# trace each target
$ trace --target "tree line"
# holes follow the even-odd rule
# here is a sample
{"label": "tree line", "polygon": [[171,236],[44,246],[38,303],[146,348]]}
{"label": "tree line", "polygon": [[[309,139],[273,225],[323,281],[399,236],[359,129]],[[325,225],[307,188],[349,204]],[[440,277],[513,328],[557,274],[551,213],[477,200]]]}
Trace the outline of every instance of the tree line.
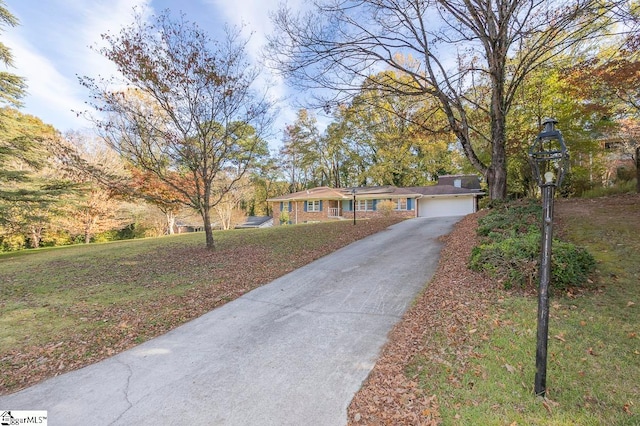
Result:
{"label": "tree line", "polygon": [[[270,63],[294,85],[317,95],[283,131],[279,151],[268,152],[275,106],[268,93],[255,85],[260,71],[246,59],[246,42],[237,29],[227,28],[223,37],[217,41],[183,15],[175,17],[168,10],[148,20],[134,10],[133,22],[116,33],[103,34],[104,46],[96,50],[116,65],[117,74],[106,78],[86,76],[79,79],[91,97],[91,111],[81,112],[94,126],[94,134],[61,133],[36,118],[19,112],[26,85],[24,79],[8,72],[0,73],[0,227],[0,245],[3,250],[174,232],[177,219],[203,224],[207,248],[214,248],[213,227],[231,228],[235,216],[270,214],[266,198],[319,186],[343,187],[379,185],[413,186],[434,184],[440,174],[479,173],[485,180],[491,199],[533,195],[536,189],[526,152],[546,116],[556,117],[570,151],[572,166],[563,195],[574,195],[616,179],[635,177],[629,165],[611,159],[638,161],[640,84],[638,2],[577,0],[561,2],[489,1],[476,2],[403,0],[396,2],[318,2],[305,13],[295,13],[284,5],[271,16],[276,28],[265,51]],[[19,24],[0,1],[0,26],[5,27]],[[11,66],[11,50],[0,42],[1,60]],[[321,107],[328,124],[320,127],[315,107]]]}

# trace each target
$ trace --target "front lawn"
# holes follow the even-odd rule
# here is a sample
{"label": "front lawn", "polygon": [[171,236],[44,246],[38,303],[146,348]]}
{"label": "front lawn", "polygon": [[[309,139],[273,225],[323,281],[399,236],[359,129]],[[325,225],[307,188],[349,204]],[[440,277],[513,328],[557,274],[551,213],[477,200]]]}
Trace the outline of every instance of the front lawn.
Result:
{"label": "front lawn", "polygon": [[251,290],[354,241],[382,230],[399,220],[393,219],[359,221],[355,227],[348,221],[246,230],[223,231],[215,233],[216,251],[206,251],[202,232],[158,238],[0,254],[0,394],[6,394],[33,384],[43,379],[93,363],[168,331]]}

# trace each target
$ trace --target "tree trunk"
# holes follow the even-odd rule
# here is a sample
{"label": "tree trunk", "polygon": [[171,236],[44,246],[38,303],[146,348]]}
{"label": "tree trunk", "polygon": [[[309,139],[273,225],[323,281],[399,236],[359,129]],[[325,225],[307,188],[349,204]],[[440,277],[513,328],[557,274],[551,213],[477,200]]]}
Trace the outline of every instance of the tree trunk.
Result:
{"label": "tree trunk", "polygon": [[489,195],[491,200],[500,200],[506,198],[506,168],[501,168],[494,164],[492,164],[488,169],[486,177],[489,190]]}
{"label": "tree trunk", "polygon": [[505,143],[504,120],[496,124],[492,136],[492,159],[491,164],[487,171],[487,181],[489,188],[490,200],[499,200],[507,198],[507,178],[506,155]]}
{"label": "tree trunk", "polygon": [[84,230],[84,242],[85,244],[89,244],[91,239],[91,233],[95,220],[91,215],[91,214],[87,212],[85,216],[84,227],[83,232]]}
{"label": "tree trunk", "polygon": [[635,153],[636,171],[637,188],[637,192],[640,193],[640,144],[636,149]]}
{"label": "tree trunk", "polygon": [[210,211],[210,207],[207,205],[202,208],[202,216],[204,223],[204,227],[206,239],[206,248],[209,250],[214,250],[215,248],[214,240],[213,235],[213,230],[211,224]]}
{"label": "tree trunk", "polygon": [[41,230],[39,230],[34,227],[32,227],[31,232],[31,240],[30,242],[31,248],[39,248],[40,244],[41,236]]}
{"label": "tree trunk", "polygon": [[175,232],[175,224],[176,216],[174,212],[172,211],[167,211],[165,214],[167,222],[167,234],[172,236]]}
{"label": "tree trunk", "polygon": [[487,57],[490,66],[491,82],[491,103],[490,107],[491,133],[491,164],[487,172],[487,180],[489,188],[490,200],[501,200],[507,198],[507,176],[506,153],[506,114],[507,108],[505,102],[505,69],[506,51],[501,47],[507,45],[506,36],[506,32],[502,37],[498,37],[498,44],[487,50]]}

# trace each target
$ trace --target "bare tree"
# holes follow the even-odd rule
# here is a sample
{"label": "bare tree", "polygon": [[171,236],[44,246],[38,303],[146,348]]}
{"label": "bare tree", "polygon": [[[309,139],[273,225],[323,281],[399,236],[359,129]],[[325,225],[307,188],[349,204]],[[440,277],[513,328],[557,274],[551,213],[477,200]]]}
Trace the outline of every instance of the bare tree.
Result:
{"label": "bare tree", "polygon": [[[547,1],[541,0],[315,0],[311,11],[297,14],[285,6],[272,16],[277,30],[270,38],[269,49],[271,62],[296,84],[308,88],[338,89],[343,94],[358,90],[363,82],[382,69],[396,70],[385,80],[375,82],[382,88],[401,95],[434,97],[447,115],[450,128],[460,142],[470,163],[487,178],[492,199],[504,198],[507,191],[506,120],[518,88],[528,73],[560,52],[567,50],[601,32],[611,24],[611,10],[618,1],[584,0]],[[489,91],[477,97],[472,88],[479,82],[489,87]],[[332,94],[333,98],[320,100],[327,103],[344,100],[341,96]],[[483,113],[481,118],[473,118],[471,111]],[[489,148],[488,155],[483,157],[481,146]]]}
{"label": "bare tree", "polygon": [[[225,40],[213,42],[199,27],[183,18],[173,19],[165,12],[147,22],[136,12],[134,22],[116,34],[102,35],[107,45],[98,51],[115,64],[121,78],[97,79],[82,77],[80,82],[91,91],[98,114],[93,118],[109,144],[135,167],[150,172],[181,196],[164,201],[169,204],[179,202],[198,211],[204,222],[207,249],[214,249],[210,211],[242,177],[258,151],[265,149],[264,134],[270,123],[269,102],[252,89],[259,70],[247,63],[245,51],[246,41],[241,39],[238,30],[227,29]],[[219,172],[230,166],[238,172],[223,188],[213,184]]]}
{"label": "bare tree", "polygon": [[[112,189],[102,184],[99,177],[90,172],[97,169],[110,176],[129,181],[122,159],[119,155],[94,136],[76,131],[68,131],[63,138],[58,138],[50,147],[58,161],[58,172],[75,184],[75,190],[64,197],[64,206],[60,209],[62,213],[57,221],[60,226],[74,236],[81,235],[85,244],[89,244],[95,235],[102,232],[118,228],[127,224],[119,215],[123,202]],[[66,157],[60,154],[73,151],[75,158],[74,164],[69,164]],[[72,166],[83,164],[81,168]]]}
{"label": "bare tree", "polygon": [[[214,208],[214,212],[219,224],[220,228],[224,230],[228,230],[245,220],[246,216],[240,208],[241,204],[249,199],[251,190],[252,190],[250,180],[245,176],[233,189],[227,192],[221,201]],[[220,175],[214,185],[228,185],[225,181],[233,178],[235,171],[229,170],[225,176]]]}
{"label": "bare tree", "polygon": [[636,188],[638,193],[640,193],[640,146],[639,144],[636,148],[635,155],[636,176]]}

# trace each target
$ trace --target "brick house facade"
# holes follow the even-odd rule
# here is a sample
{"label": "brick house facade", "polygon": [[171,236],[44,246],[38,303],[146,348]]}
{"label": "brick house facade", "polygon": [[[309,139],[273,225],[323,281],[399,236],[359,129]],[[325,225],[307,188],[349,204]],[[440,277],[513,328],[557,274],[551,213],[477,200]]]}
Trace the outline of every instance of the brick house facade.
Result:
{"label": "brick house facade", "polygon": [[267,199],[272,204],[273,220],[273,225],[309,223],[336,220],[353,220],[354,214],[357,219],[367,219],[380,217],[385,214],[377,209],[378,203],[385,201],[391,201],[396,207],[390,214],[395,217],[411,218],[420,216],[420,200],[429,197],[437,202],[443,203],[450,197],[466,197],[471,201],[468,213],[472,213],[477,207],[477,197],[482,194],[477,176],[459,175],[461,176],[443,176],[438,185],[423,187],[401,188],[390,186],[350,188],[336,188],[320,187]]}

